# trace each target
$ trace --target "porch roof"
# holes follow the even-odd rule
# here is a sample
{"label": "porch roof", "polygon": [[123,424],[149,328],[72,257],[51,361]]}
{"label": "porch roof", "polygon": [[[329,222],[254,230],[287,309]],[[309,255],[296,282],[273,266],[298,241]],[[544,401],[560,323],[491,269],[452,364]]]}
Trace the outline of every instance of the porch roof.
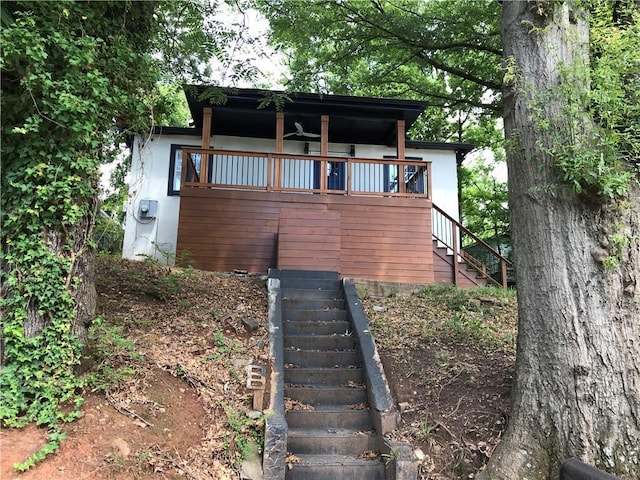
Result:
{"label": "porch roof", "polygon": [[[285,94],[291,101],[284,102],[285,133],[296,132],[294,122],[300,123],[306,133],[320,133],[321,115],[329,115],[329,141],[334,143],[392,145],[396,144],[397,120],[404,120],[407,131],[429,103],[422,101],[398,99],[292,93]],[[273,103],[263,108],[258,109],[259,103],[270,93],[285,93],[272,91],[252,89],[223,89],[227,101],[219,106],[210,100],[202,98],[209,86],[188,86],[185,91],[196,129],[202,129],[203,107],[213,107],[212,134],[266,138],[276,138],[276,109]],[[293,135],[287,139],[313,142],[320,139]]]}

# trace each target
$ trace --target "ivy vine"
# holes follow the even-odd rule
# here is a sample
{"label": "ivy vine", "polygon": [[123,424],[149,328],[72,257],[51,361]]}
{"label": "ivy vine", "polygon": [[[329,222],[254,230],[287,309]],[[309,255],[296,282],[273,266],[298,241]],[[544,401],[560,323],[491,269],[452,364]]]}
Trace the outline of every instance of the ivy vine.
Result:
{"label": "ivy vine", "polygon": [[73,372],[81,359],[87,324],[91,319],[91,293],[83,283],[88,281],[94,247],[91,240],[97,205],[99,165],[110,160],[115,152],[111,145],[123,131],[122,126],[140,127],[145,120],[145,105],[141,98],[154,88],[156,73],[151,59],[146,54],[151,36],[154,4],[149,2],[15,2],[3,4],[2,55],[0,62],[2,68],[3,156],[1,212],[2,222],[1,280],[2,350],[0,420],[4,426],[21,427],[32,422],[49,428],[49,444],[17,467],[21,470],[28,468],[55,450],[64,437],[60,424],[77,418],[84,381]]}

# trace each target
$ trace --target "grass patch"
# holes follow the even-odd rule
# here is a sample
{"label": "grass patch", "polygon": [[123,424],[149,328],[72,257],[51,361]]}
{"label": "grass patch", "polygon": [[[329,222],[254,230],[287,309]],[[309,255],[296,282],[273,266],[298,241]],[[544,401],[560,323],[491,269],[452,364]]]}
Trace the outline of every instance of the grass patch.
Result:
{"label": "grass patch", "polygon": [[515,353],[516,324],[514,320],[517,316],[516,291],[488,287],[469,289],[461,289],[448,285],[430,285],[401,301],[391,298],[376,298],[368,297],[362,299],[376,341],[389,350],[400,351],[411,348],[419,348],[425,344],[436,344],[453,346],[462,344],[479,350],[494,351],[498,350],[508,353]]}

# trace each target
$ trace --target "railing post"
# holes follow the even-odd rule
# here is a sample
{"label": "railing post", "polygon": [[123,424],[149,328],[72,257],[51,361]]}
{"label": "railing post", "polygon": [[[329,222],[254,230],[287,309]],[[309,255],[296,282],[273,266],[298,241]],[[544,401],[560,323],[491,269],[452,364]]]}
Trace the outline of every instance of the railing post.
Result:
{"label": "railing post", "polygon": [[320,161],[320,188],[322,193],[326,193],[328,188],[327,181],[327,162],[326,158],[328,155],[328,139],[329,119],[329,115],[321,115],[321,127],[320,150],[320,156],[324,158]]}
{"label": "railing post", "polygon": [[507,265],[505,260],[501,258],[501,281],[503,288],[507,289]]}
{"label": "railing post", "polygon": [[281,155],[273,155],[273,158],[275,170],[275,175],[273,188],[277,191],[282,191],[282,161],[283,159]]}
{"label": "railing post", "polygon": [[458,286],[459,269],[458,268],[458,257],[459,251],[457,229],[455,222],[450,222],[452,230],[452,242],[453,258],[452,262],[453,268],[453,275],[454,285]]}
{"label": "railing post", "polygon": [[266,190],[270,192],[273,188],[273,163],[275,160],[275,156],[269,153],[267,155],[267,169],[266,176],[267,174],[266,183]]}
{"label": "railing post", "polygon": [[406,193],[405,174],[406,165],[402,163],[405,159],[405,120],[397,120],[397,158],[399,162],[398,165],[398,193],[402,194]]}

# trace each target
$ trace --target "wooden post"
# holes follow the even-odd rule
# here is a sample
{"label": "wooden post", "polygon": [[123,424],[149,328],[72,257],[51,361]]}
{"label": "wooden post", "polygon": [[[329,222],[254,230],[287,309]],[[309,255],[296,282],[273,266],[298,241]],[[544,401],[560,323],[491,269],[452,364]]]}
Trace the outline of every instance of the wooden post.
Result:
{"label": "wooden post", "polygon": [[[405,120],[397,120],[397,159],[401,162],[405,160]],[[406,193],[405,174],[405,170],[406,166],[400,163],[399,162],[398,169],[398,192],[402,194],[402,193]]]}
{"label": "wooden post", "polygon": [[454,221],[451,222],[452,230],[452,245],[453,255],[452,259],[453,269],[453,277],[454,285],[458,287],[459,269],[458,257],[459,251],[458,240],[457,227]]}
{"label": "wooden post", "polygon": [[[328,135],[329,115],[321,115],[321,138],[320,153],[321,157],[327,157],[328,155]],[[320,183],[320,188],[322,191],[326,191],[328,187],[327,182],[327,160],[323,158],[321,162]]]}
{"label": "wooden post", "polygon": [[[281,190],[282,157],[278,155],[276,155],[267,160],[271,162],[273,158],[274,166],[275,178],[272,179],[270,173],[267,180],[267,188],[270,189],[275,185],[277,191]],[[275,147],[276,153],[283,153],[284,137],[284,112],[276,112],[276,142]]]}
{"label": "wooden post", "polygon": [[201,147],[204,149],[209,149],[210,147],[211,134],[212,116],[212,107],[204,107],[203,110],[203,115],[202,138]]}
{"label": "wooden post", "polygon": [[351,157],[346,157],[345,167],[346,175],[346,192],[347,196],[350,196],[351,194],[352,171],[354,163],[351,161]]}
{"label": "wooden post", "polygon": [[503,259],[505,258],[501,259],[501,279],[502,287],[506,289],[508,286],[507,269],[507,265],[505,259]]}
{"label": "wooden post", "polygon": [[278,154],[283,152],[284,126],[284,112],[276,112],[276,139],[275,150]]}
{"label": "wooden post", "polygon": [[[202,149],[209,149],[211,141],[212,115],[212,107],[204,107],[203,112],[202,141],[201,144]],[[201,152],[200,173],[199,179],[201,184],[206,184],[208,182],[209,153]]]}

